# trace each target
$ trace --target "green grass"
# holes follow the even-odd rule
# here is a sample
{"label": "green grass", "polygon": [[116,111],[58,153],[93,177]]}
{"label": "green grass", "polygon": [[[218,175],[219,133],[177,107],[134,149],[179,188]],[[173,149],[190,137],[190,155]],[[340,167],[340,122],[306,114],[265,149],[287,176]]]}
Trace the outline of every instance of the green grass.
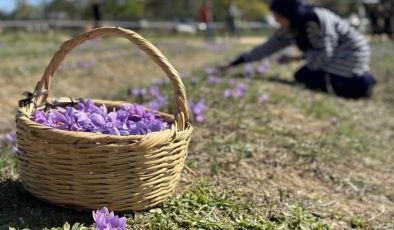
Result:
{"label": "green grass", "polygon": [[[347,100],[316,92],[312,92],[295,85],[281,83],[274,78],[278,73],[288,82],[297,65],[282,69],[276,66],[265,76],[254,76],[249,79],[239,78],[240,68],[229,72],[218,86],[209,84],[203,70],[205,65],[211,65],[231,56],[251,46],[243,43],[233,45],[230,49],[217,53],[209,51],[203,43],[196,39],[159,38],[151,37],[179,71],[183,73],[188,96],[193,102],[205,98],[207,106],[206,122],[202,124],[193,123],[195,127],[186,164],[195,172],[194,176],[185,171],[177,190],[161,205],[145,212],[115,213],[127,217],[128,229],[375,229],[390,229],[393,225],[394,208],[393,175],[394,99],[392,68],[393,56],[386,55],[392,43],[372,43],[373,56],[371,66],[379,81],[373,98],[366,100]],[[128,92],[129,87],[150,86],[153,79],[164,79],[163,75],[150,60],[143,57],[125,41],[105,39],[98,42],[84,45],[68,57],[65,63],[71,66],[82,61],[93,60],[98,61],[91,70],[75,67],[61,70],[56,76],[51,94],[55,95],[136,101]],[[11,145],[4,141],[0,148],[0,229],[6,229],[10,226],[16,229],[79,229],[92,228],[93,220],[90,213],[67,209],[41,201],[26,191],[20,182],[15,158],[11,152]],[[7,84],[0,94],[4,117],[0,118],[1,134],[13,130],[14,105],[24,90],[33,88],[60,42],[71,34],[5,34],[0,40],[5,46],[0,54],[4,64],[0,66],[0,84]],[[228,99],[223,97],[223,91],[239,83],[248,84],[248,91],[244,98]],[[172,98],[172,86],[161,85],[161,90]],[[111,55],[120,55],[125,50],[129,50],[129,55],[111,60],[105,58]],[[263,104],[257,100],[263,94],[269,95],[269,101]],[[175,104],[171,103],[164,111],[175,112]],[[337,118],[337,124],[330,123],[333,117]],[[197,75],[198,81],[191,80]]]}

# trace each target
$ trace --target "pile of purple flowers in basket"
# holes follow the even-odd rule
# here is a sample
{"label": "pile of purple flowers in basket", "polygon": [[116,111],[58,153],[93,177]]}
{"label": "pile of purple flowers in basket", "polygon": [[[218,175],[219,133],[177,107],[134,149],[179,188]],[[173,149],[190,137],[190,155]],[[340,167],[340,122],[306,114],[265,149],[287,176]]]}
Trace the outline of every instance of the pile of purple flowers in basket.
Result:
{"label": "pile of purple flowers in basket", "polygon": [[120,136],[135,135],[144,135],[153,132],[167,129],[171,126],[154,112],[146,111],[144,107],[137,104],[126,104],[121,106],[120,109],[109,112],[105,105],[99,106],[94,105],[93,100],[88,100],[83,103],[79,103],[74,107],[70,106],[65,108],[59,107],[50,110],[46,112],[39,110],[34,111],[31,119],[36,122],[47,126],[64,130],[87,132],[92,132],[102,134],[107,134]]}

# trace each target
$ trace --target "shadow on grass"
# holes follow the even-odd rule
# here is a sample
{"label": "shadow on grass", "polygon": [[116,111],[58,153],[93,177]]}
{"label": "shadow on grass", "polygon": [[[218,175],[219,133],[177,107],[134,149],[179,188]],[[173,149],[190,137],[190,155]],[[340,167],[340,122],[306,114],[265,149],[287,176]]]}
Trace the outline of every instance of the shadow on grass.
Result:
{"label": "shadow on grass", "polygon": [[0,230],[7,229],[10,227],[14,227],[18,229],[26,228],[33,229],[42,229],[46,227],[61,227],[66,222],[70,223],[70,225],[77,222],[81,223],[85,223],[85,226],[89,226],[93,221],[90,213],[85,211],[77,211],[50,204],[42,201],[32,195],[25,189],[20,181],[14,181],[10,179],[5,180],[0,182]]}

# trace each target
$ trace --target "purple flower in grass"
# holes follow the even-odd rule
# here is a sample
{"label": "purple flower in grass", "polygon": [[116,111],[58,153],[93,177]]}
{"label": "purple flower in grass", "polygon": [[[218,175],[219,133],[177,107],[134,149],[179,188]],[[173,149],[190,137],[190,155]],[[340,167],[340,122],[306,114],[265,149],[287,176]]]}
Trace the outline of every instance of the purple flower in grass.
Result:
{"label": "purple flower in grass", "polygon": [[126,218],[124,217],[119,218],[118,216],[113,213],[115,212],[109,212],[109,210],[105,207],[100,210],[94,211],[92,213],[93,218],[96,224],[96,230],[125,230],[126,228]]}
{"label": "purple flower in grass", "polygon": [[256,68],[256,72],[259,74],[266,74],[271,68],[271,64],[269,60],[270,59],[264,59],[262,63]]}
{"label": "purple flower in grass", "polygon": [[204,113],[205,109],[205,100],[203,99],[201,99],[198,103],[194,104],[193,108],[192,109],[193,113],[196,114],[200,114]]}
{"label": "purple flower in grass", "polygon": [[150,94],[153,96],[157,97],[161,95],[161,93],[160,88],[156,86],[152,86],[150,89]]}
{"label": "purple flower in grass", "polygon": [[18,153],[17,152],[17,148],[16,143],[17,145],[16,141],[17,142],[16,134],[14,133],[10,133],[12,132],[8,133],[7,133],[5,137],[7,138],[5,139],[13,145],[11,151],[14,154]]}
{"label": "purple flower in grass", "polygon": [[205,117],[202,115],[197,115],[196,118],[195,118],[198,123],[204,123],[205,121]]}
{"label": "purple flower in grass", "polygon": [[331,124],[334,126],[338,124],[338,118],[336,117],[332,117],[331,120]]}
{"label": "purple flower in grass", "polygon": [[6,134],[6,140],[11,143],[16,143],[17,139],[16,141],[16,134],[14,133],[10,133],[12,132]]}
{"label": "purple flower in grass", "polygon": [[205,68],[205,73],[208,75],[214,75],[218,73],[218,69],[213,67],[209,67],[209,66]]}
{"label": "purple flower in grass", "polygon": [[224,91],[224,95],[226,98],[233,97],[233,91],[231,89],[227,89]]}
{"label": "purple flower in grass", "polygon": [[189,106],[191,111],[195,118],[196,122],[201,123],[205,122],[205,100],[203,99],[202,98],[199,102],[195,103],[194,103],[191,101],[189,101]]}
{"label": "purple flower in grass", "polygon": [[148,102],[146,106],[151,109],[154,110],[159,110],[167,106],[168,104],[168,97],[166,96],[160,96],[162,95],[158,96],[155,100]]}
{"label": "purple flower in grass", "polygon": [[243,97],[245,94],[247,90],[247,86],[245,84],[241,83],[237,85],[234,91],[234,93],[233,91],[235,97]]}
{"label": "purple flower in grass", "polygon": [[11,150],[12,153],[15,154],[17,153],[18,149],[16,146],[13,146]]}
{"label": "purple flower in grass", "polygon": [[249,65],[245,65],[242,75],[244,76],[242,77],[250,77],[254,74],[255,70],[253,65],[247,64]]}
{"label": "purple flower in grass", "polygon": [[134,89],[130,89],[131,94],[135,97],[143,97],[146,93],[146,89],[144,88],[132,88]]}
{"label": "purple flower in grass", "polygon": [[269,96],[267,95],[263,95],[259,97],[259,102],[264,103],[268,101],[269,100]]}
{"label": "purple flower in grass", "polygon": [[209,76],[208,79],[209,84],[216,85],[221,83],[222,79],[216,76]]}

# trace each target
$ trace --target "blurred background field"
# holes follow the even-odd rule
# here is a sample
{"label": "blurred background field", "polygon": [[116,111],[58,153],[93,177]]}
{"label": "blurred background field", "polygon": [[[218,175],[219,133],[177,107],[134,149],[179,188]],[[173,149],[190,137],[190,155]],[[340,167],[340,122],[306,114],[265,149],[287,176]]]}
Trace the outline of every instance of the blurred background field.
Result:
{"label": "blurred background field", "polygon": [[[248,71],[251,66],[241,67],[221,76],[213,76],[209,68],[225,62],[239,53],[264,41],[273,30],[261,15],[266,15],[267,1],[239,1],[241,10],[243,2],[253,10],[259,10],[255,17],[244,19],[262,23],[257,29],[243,28],[239,39],[229,38],[224,25],[218,24],[215,41],[204,41],[204,31],[198,30],[198,1],[172,1],[175,10],[161,10],[160,12],[174,15],[160,15],[141,10],[145,3],[160,5],[162,1],[102,1],[103,17],[111,23],[115,20],[141,23],[141,19],[173,22],[176,14],[194,18],[197,34],[164,29],[131,28],[135,29],[159,48],[181,74],[191,101],[205,100],[205,121],[201,123],[192,120],[195,127],[187,161],[193,172],[185,171],[176,192],[161,206],[147,212],[119,214],[128,217],[128,229],[378,229],[394,229],[394,109],[393,42],[385,35],[368,34],[372,50],[371,68],[379,80],[373,97],[365,100],[347,100],[301,88],[291,84],[292,73],[301,65],[279,66],[274,57],[268,60],[271,67],[259,74]],[[15,158],[11,151],[12,145],[4,138],[6,134],[15,130],[14,117],[17,103],[25,90],[32,91],[53,55],[62,42],[82,32],[92,20],[88,12],[90,1],[49,1],[15,1],[17,7],[25,4],[36,11],[28,17],[17,18],[15,13],[6,10],[2,17],[10,23],[13,19],[24,20],[49,18],[54,9],[49,7],[51,3],[65,4],[57,6],[66,12],[67,7],[78,6],[81,12],[70,11],[58,15],[56,20],[80,20],[82,27],[62,29],[46,27],[5,27],[0,35],[0,113],[0,135],[2,139],[0,150],[0,229],[17,228],[43,229],[77,223],[92,227],[91,213],[64,209],[38,200],[24,190],[19,180]],[[171,87],[162,80],[167,79],[156,65],[133,45],[123,39],[105,38],[88,42],[72,52],[61,66],[52,83],[51,96],[66,96],[142,102],[140,98],[133,95],[133,89],[157,86],[167,95],[172,96]],[[343,16],[359,10],[357,1],[342,8],[333,2],[321,2],[342,11]],[[247,89],[242,97],[226,97],[225,92],[242,85]],[[226,5],[225,1],[212,1],[217,9],[217,23],[226,19],[219,12]],[[118,13],[130,2],[133,10],[140,7],[138,13]],[[173,112],[173,102],[171,98],[163,111]],[[255,63],[254,67],[264,66],[264,61]],[[122,3],[115,6],[105,6],[111,3]],[[185,8],[183,4],[195,4]],[[83,3],[87,8],[83,12]]]}

